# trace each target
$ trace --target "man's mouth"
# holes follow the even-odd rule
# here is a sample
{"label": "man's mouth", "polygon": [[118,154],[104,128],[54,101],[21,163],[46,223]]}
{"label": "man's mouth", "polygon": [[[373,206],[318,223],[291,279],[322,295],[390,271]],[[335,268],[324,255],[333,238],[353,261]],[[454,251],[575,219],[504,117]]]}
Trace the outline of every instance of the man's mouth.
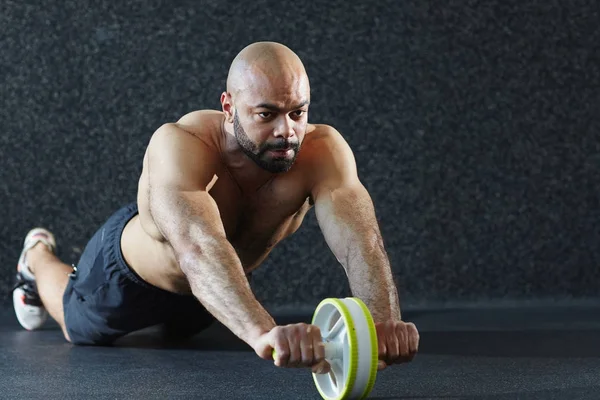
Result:
{"label": "man's mouth", "polygon": [[287,156],[292,150],[291,146],[286,148],[282,148],[269,150],[269,152],[278,156]]}

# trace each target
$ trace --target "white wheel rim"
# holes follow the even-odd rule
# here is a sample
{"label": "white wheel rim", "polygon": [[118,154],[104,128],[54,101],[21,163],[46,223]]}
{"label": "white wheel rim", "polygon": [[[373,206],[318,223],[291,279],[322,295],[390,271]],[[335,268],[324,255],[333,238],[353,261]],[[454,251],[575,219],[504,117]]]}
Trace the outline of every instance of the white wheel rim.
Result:
{"label": "white wheel rim", "polygon": [[377,361],[377,340],[374,326],[371,316],[366,307],[360,300],[353,298],[345,299],[326,299],[321,302],[315,311],[312,323],[320,327],[322,337],[325,344],[325,357],[331,366],[331,372],[327,374],[313,374],[314,381],[322,397],[328,400],[361,399],[367,396],[373,387],[376,373]]}

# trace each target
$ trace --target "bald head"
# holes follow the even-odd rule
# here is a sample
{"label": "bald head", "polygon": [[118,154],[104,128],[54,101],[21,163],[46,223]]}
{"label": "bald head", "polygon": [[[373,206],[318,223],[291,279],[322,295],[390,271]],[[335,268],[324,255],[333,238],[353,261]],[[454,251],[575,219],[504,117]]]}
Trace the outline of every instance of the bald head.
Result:
{"label": "bald head", "polygon": [[304,85],[309,91],[308,78],[303,64],[299,57],[290,49],[282,44],[274,42],[257,42],[247,46],[238,53],[231,64],[227,80],[227,90],[234,98],[242,91],[259,91],[267,86],[271,89],[288,90],[294,86]]}
{"label": "bald head", "polygon": [[225,130],[233,133],[241,150],[260,167],[274,173],[287,171],[293,164],[297,156],[307,129],[310,98],[310,84],[304,67],[299,57],[291,50],[282,44],[271,42],[258,42],[245,47],[235,58],[230,67],[227,82],[227,90],[221,94],[221,102],[226,123]]}

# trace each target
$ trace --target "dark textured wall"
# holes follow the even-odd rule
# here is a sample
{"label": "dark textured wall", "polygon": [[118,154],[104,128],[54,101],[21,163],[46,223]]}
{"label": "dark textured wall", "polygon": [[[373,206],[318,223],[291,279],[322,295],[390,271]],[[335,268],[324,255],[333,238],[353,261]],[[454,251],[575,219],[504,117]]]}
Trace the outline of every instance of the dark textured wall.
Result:
{"label": "dark textured wall", "polygon": [[[149,137],[159,125],[198,108],[218,108],[230,60],[244,46],[256,40],[277,40],[293,48],[305,62],[313,88],[312,122],[333,124],[345,135],[356,154],[361,178],[373,195],[387,247],[405,304],[513,299],[592,297],[600,294],[600,141],[598,107],[600,80],[600,15],[595,1],[497,1],[479,2],[387,1],[243,2],[134,0],[126,2],[65,1],[61,3],[4,1],[0,7],[1,78],[0,193],[3,214],[0,226],[0,290],[8,289],[25,232],[37,224],[56,231],[63,260],[74,263],[90,235],[115,208],[134,199],[142,155]],[[267,304],[313,304],[323,297],[348,295],[344,277],[318,231],[313,213],[301,230],[278,249],[253,279],[258,296]]]}

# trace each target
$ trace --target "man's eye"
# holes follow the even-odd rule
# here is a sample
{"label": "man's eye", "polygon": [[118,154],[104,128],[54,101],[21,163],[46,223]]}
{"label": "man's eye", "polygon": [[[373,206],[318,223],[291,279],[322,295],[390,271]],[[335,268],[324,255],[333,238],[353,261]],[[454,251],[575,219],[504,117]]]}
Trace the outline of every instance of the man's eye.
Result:
{"label": "man's eye", "polygon": [[262,112],[258,114],[260,115],[258,116],[261,116],[263,118],[268,118],[272,115],[271,114],[270,112]]}
{"label": "man's eye", "polygon": [[295,111],[294,112],[295,116],[299,117],[303,115],[306,112],[303,110],[297,110]]}

